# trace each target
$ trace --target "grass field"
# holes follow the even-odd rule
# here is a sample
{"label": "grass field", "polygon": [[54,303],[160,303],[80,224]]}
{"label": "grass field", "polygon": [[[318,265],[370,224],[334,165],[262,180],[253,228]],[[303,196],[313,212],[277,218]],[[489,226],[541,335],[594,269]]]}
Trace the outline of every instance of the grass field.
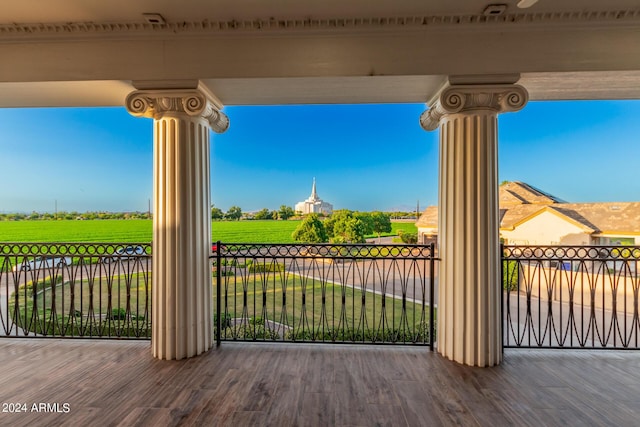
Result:
{"label": "grass field", "polygon": [[[223,329],[224,339],[276,339],[358,341],[424,341],[430,308],[388,296],[384,298],[378,294],[331,282],[323,282],[293,273],[250,273],[237,266],[235,274],[223,277],[223,303],[223,312],[228,320],[245,322],[246,327],[227,327]],[[151,273],[117,275],[110,278],[96,277],[89,280],[64,281],[62,276],[46,276],[36,283],[28,282],[11,295],[11,300],[17,299],[17,306],[10,305],[10,318],[26,331],[47,335],[80,336],[95,335],[99,336],[148,337],[150,333],[150,309]],[[279,323],[280,335],[265,334],[266,321]],[[212,282],[215,308],[216,283],[215,278]],[[277,328],[270,322],[271,330]]]}
{"label": "grass field", "polygon": [[[150,242],[152,238],[152,220],[66,220],[62,221],[0,221],[0,242]],[[240,243],[294,243],[291,235],[301,221],[216,221],[212,223],[212,241],[218,241]],[[395,222],[392,225],[392,232],[386,235],[397,235],[399,230],[416,233],[415,223]]]}
{"label": "grass field", "polygon": [[30,281],[11,295],[11,300],[17,299],[17,306],[10,304],[10,318],[20,327],[29,332],[52,336],[103,336],[150,337],[150,309],[151,273],[146,273],[105,277],[95,277],[88,280],[65,281],[59,270],[55,275],[44,277],[34,283]]}
{"label": "grass field", "polygon": [[[336,283],[322,282],[292,273],[278,274],[237,275],[225,277],[223,309],[231,318],[260,319],[273,321],[293,329],[307,332],[320,331],[355,330],[366,331],[402,330],[414,335],[429,317],[429,308],[406,301],[403,309],[403,301],[389,296],[385,298],[376,294]],[[286,307],[282,301],[287,301]]]}
{"label": "grass field", "polygon": [[64,220],[62,221],[6,221],[0,222],[0,241],[5,242],[147,242],[151,241],[152,231],[152,220]]}

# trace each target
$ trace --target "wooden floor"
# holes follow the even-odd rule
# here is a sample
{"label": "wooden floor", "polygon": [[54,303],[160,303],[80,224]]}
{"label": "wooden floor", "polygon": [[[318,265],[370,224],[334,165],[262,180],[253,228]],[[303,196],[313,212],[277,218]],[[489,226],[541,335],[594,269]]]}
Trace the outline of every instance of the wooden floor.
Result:
{"label": "wooden floor", "polygon": [[[425,348],[225,343],[205,355],[184,361],[160,361],[152,359],[148,342],[93,341],[34,339],[0,339],[0,401],[3,411],[12,409],[11,404],[26,404],[28,413],[0,413],[0,426],[38,425],[107,426],[115,425],[274,426],[435,426],[439,425],[486,426],[582,426],[589,425],[640,426],[640,352],[506,350],[504,364],[495,368],[471,368],[452,363]],[[56,403],[62,412],[68,404],[68,412],[35,413],[31,411],[34,404],[48,403],[51,411]]]}

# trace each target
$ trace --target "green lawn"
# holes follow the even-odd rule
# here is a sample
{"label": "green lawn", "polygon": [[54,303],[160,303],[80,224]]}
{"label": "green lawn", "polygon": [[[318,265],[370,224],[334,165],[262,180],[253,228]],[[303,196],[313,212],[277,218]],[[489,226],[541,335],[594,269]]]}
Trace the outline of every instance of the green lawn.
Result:
{"label": "green lawn", "polygon": [[230,242],[247,243],[293,243],[294,241],[291,236],[293,232],[301,221],[293,220],[283,221],[263,220],[261,221],[216,221],[212,222],[212,240],[217,242],[217,240]]}
{"label": "green lawn", "polygon": [[[277,339],[296,340],[429,342],[427,327],[430,308],[407,301],[403,312],[403,300],[356,289],[336,283],[324,282],[292,273],[285,273],[279,268],[265,268],[262,273],[242,267],[234,267],[234,275],[223,276],[223,317],[235,323],[244,318],[244,326],[228,327],[223,330],[223,339]],[[150,273],[114,276],[111,280],[99,277],[71,283],[59,277],[46,277],[34,287],[32,282],[20,287],[17,295],[18,309],[10,305],[11,318],[21,327],[32,332],[49,335],[106,335],[148,337],[150,325]],[[274,332],[274,324],[264,320],[287,326],[285,330]],[[213,278],[213,291],[215,308],[216,282]],[[15,293],[10,296],[11,302],[17,297]],[[266,267],[282,267],[268,263]],[[130,302],[127,310],[127,296]]]}
{"label": "green lawn", "polygon": [[[152,220],[65,220],[61,221],[0,221],[0,242],[150,242],[152,238]],[[294,243],[291,235],[301,221],[289,220],[291,221],[213,221],[212,226],[212,240],[242,243]],[[416,233],[415,223],[394,223],[392,225],[392,232],[386,235],[396,235],[399,230]]]}
{"label": "green lawn", "polygon": [[[12,319],[22,328],[29,331],[47,335],[98,336],[114,335],[121,336],[137,336],[148,337],[150,324],[151,273],[120,275],[109,279],[105,277],[97,277],[80,281],[64,281],[61,276],[47,276],[34,285],[31,281],[19,288],[17,296],[18,310],[13,305],[9,306]],[[16,294],[12,292],[11,301],[15,301]],[[129,297],[129,306],[127,310],[127,297]]]}
{"label": "green lawn", "polygon": [[[235,274],[223,276],[222,305],[223,318],[231,322],[249,322],[248,326],[226,328],[222,333],[224,339],[280,339],[346,341],[411,341],[428,342],[427,329],[430,308],[407,301],[403,312],[403,300],[388,296],[384,296],[335,283],[323,282],[292,273],[279,273],[251,274],[241,268],[235,268]],[[276,331],[277,335],[270,332],[264,320],[287,326],[286,330]],[[270,329],[277,329],[273,323]]]}
{"label": "green lawn", "polygon": [[152,220],[63,220],[61,221],[0,221],[0,241],[5,242],[150,242],[152,237]]}

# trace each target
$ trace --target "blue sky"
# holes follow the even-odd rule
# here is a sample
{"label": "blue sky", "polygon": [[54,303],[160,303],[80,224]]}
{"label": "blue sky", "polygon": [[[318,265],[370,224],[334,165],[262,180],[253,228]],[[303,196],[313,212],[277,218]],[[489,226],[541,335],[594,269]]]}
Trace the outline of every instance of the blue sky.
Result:
{"label": "blue sky", "polygon": [[[224,210],[236,204],[244,210],[276,209],[283,204],[291,206],[309,196],[312,179],[316,177],[319,196],[339,208],[359,210],[411,210],[420,201],[421,208],[437,202],[438,132],[426,132],[419,127],[418,118],[425,108],[423,104],[361,105],[226,107],[231,124],[225,135],[212,134],[212,203]],[[152,196],[152,120],[131,117],[123,108],[0,109],[0,212],[64,210],[69,211],[145,211]],[[640,101],[530,102],[521,112],[499,115],[499,180],[522,180],[569,202],[616,201],[640,201],[640,177],[638,173],[640,154]]]}

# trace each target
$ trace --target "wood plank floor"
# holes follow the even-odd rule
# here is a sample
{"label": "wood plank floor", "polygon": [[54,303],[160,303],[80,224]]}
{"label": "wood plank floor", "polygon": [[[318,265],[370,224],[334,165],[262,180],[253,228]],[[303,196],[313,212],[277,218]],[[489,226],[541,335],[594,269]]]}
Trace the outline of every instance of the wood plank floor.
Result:
{"label": "wood plank floor", "polygon": [[[44,339],[0,339],[0,410],[7,410],[9,404],[26,403],[28,413],[0,413],[0,425],[5,426],[119,426],[263,426],[475,426],[583,426],[587,425],[640,426],[640,352],[510,350],[505,352],[505,362],[498,367],[485,369],[464,367],[446,360],[426,348],[224,343],[203,356],[181,361],[159,361],[151,358],[149,342],[91,341]],[[69,412],[30,412],[34,403],[69,405]]]}

